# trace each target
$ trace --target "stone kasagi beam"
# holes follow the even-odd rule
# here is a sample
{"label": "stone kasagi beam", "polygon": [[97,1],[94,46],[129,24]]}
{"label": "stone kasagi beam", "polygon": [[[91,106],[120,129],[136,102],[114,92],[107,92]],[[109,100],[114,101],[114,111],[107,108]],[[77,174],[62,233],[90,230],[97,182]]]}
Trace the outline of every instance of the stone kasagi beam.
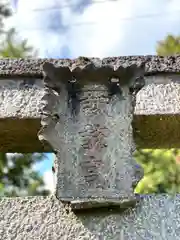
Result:
{"label": "stone kasagi beam", "polygon": [[[138,93],[135,111],[134,125],[135,139],[138,147],[147,148],[151,148],[180,147],[180,103],[180,79],[179,75],[180,71],[180,56],[174,57],[142,56],[138,57],[126,57],[99,59],[95,59],[79,58],[75,60],[70,60],[66,59],[62,60],[46,59],[14,59],[4,59],[0,60],[0,101],[0,151],[9,152],[31,152],[52,151],[49,145],[42,146],[38,139],[37,134],[40,128],[40,122],[42,110],[46,104],[42,99],[45,94],[44,84],[42,80],[44,76],[42,66],[46,62],[51,62],[57,67],[61,66],[68,67],[75,70],[78,75],[77,67],[90,66],[93,62],[97,69],[105,69],[103,76],[111,76],[113,68],[122,70],[122,67],[128,67],[132,70],[134,66],[145,66],[145,72],[143,73],[145,77],[145,87]],[[87,70],[86,74],[92,74],[92,70]],[[112,69],[107,71],[107,65]],[[121,78],[123,81],[123,75],[121,70]],[[87,77],[82,74],[83,78]]]}
{"label": "stone kasagi beam", "polygon": [[29,77],[38,78],[43,76],[43,72],[41,66],[46,62],[50,62],[57,66],[67,66],[72,67],[73,64],[77,65],[85,65],[90,62],[94,62],[96,64],[100,66],[109,65],[113,65],[129,66],[133,64],[139,65],[143,63],[145,66],[145,75],[149,75],[169,73],[175,73],[180,72],[180,56],[171,56],[167,57],[153,56],[123,56],[121,57],[114,57],[101,59],[97,58],[91,58],[81,57],[77,59],[72,60],[68,59],[4,59],[6,58],[0,60],[0,77],[4,79],[5,78],[13,77],[14,78],[25,77]]}

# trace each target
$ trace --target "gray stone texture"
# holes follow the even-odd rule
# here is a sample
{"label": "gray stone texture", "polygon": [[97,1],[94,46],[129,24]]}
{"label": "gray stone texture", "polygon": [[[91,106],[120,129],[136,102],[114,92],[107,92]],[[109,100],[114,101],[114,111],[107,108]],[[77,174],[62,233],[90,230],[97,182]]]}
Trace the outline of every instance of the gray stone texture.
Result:
{"label": "gray stone texture", "polygon": [[[21,118],[40,118],[42,110],[47,103],[43,98],[45,94],[45,91],[42,79],[33,79],[33,84],[31,79],[28,80],[20,78],[16,80],[12,79],[8,79],[0,80],[0,118],[6,118],[10,117]],[[136,115],[142,115],[173,114],[179,114],[180,110],[180,106],[178,103],[180,100],[180,75],[161,75],[145,77],[146,85],[138,92],[137,96],[135,112]]]}
{"label": "gray stone texture", "polygon": [[39,118],[43,108],[46,104],[47,103],[43,101],[43,97],[45,94],[44,86],[42,81],[37,79],[34,79],[32,84],[31,80],[27,81],[28,80],[18,80],[16,81],[11,79],[7,79],[5,80],[0,80],[0,117],[1,119],[6,118]]}
{"label": "gray stone texture", "polygon": [[45,93],[42,80],[38,79],[20,79],[16,80],[8,79],[0,80],[0,144],[0,152],[27,152],[52,151],[49,145],[42,145],[38,139],[37,134],[40,129],[40,119],[43,107],[47,104],[43,101],[43,97]]}
{"label": "gray stone texture", "polygon": [[124,100],[120,100],[115,96],[109,102],[106,89],[97,85],[93,92],[89,91],[83,91],[81,97],[80,111],[77,116],[72,116],[67,106],[67,96],[61,95],[57,95],[51,91],[50,99],[54,99],[54,102],[50,101],[46,109],[50,111],[52,115],[56,113],[61,117],[56,123],[47,118],[44,124],[47,125],[41,133],[40,137],[47,140],[57,152],[58,161],[56,170],[57,180],[57,196],[61,199],[70,201],[78,198],[89,199],[99,198],[116,199],[127,199],[133,196],[133,182],[137,181],[135,177],[135,164],[132,156],[133,152],[132,150],[133,142],[131,122],[133,118],[133,111],[131,98],[127,87],[123,89],[123,94]]}
{"label": "gray stone texture", "polygon": [[[71,81],[72,74],[68,68],[54,68],[53,65],[47,63],[43,66],[46,76],[44,81],[47,88],[45,97],[47,101],[47,106],[43,108],[42,123],[42,128],[39,134],[39,139],[45,141],[51,144],[56,153],[58,164],[56,171],[57,178],[56,195],[60,200],[70,202],[81,199],[82,202],[97,200],[101,199],[101,205],[104,200],[106,201],[132,201],[134,196],[133,185],[141,179],[136,180],[135,163],[133,157],[134,146],[132,125],[133,115],[135,103],[135,92],[130,93],[130,87],[137,82],[137,77],[141,77],[143,73],[143,67],[132,66],[125,68],[111,69],[107,68],[100,72],[95,65],[91,65],[78,69],[75,76],[76,82],[72,82],[64,83],[65,78],[68,76],[67,80]],[[113,74],[118,74],[119,78],[113,78]],[[109,80],[106,74],[110,71]],[[82,204],[83,208],[86,205]]]}
{"label": "gray stone texture", "polygon": [[120,57],[114,57],[101,59],[97,58],[91,58],[81,57],[77,59],[72,60],[68,59],[14,59],[0,59],[0,74],[1,78],[12,77],[14,78],[22,76],[23,77],[34,78],[38,78],[43,76],[43,74],[41,66],[46,62],[51,62],[57,66],[62,65],[71,67],[74,64],[84,63],[85,64],[90,61],[95,63],[100,66],[107,65],[107,64],[114,65],[120,65],[129,66],[133,64],[137,64],[138,65],[144,63],[145,65],[146,75],[153,75],[159,73],[175,73],[180,72],[180,56],[169,56],[165,57],[155,56],[124,56]]}
{"label": "gray stone texture", "polygon": [[[80,58],[76,60],[31,60],[33,59],[21,60],[0,60],[0,75],[1,81],[0,95],[1,103],[0,107],[1,117],[0,125],[1,133],[0,138],[3,142],[2,151],[17,149],[13,152],[23,149],[34,151],[39,143],[37,139],[37,133],[40,128],[40,122],[42,110],[48,110],[48,102],[53,102],[52,95],[47,99],[46,90],[42,84],[41,80],[34,80],[43,77],[41,66],[44,62],[54,62],[56,66],[65,65],[73,69],[75,65],[82,65],[93,61],[97,66],[102,67],[107,64],[113,66],[129,66],[133,64],[138,65],[145,64],[146,85],[138,95],[135,110],[136,115],[133,125],[135,139],[137,144],[142,147],[157,146],[175,146],[179,141],[180,134],[179,107],[179,78],[175,75],[175,80],[171,81],[172,73],[179,73],[180,69],[179,65],[180,57],[168,57],[146,56],[144,57],[128,57],[100,59],[94,59]],[[45,198],[41,197],[33,198],[28,198],[0,199],[0,239],[14,240],[53,239],[75,239],[79,240],[88,239],[125,239],[129,240],[150,239],[159,240],[170,239],[174,240],[179,239],[180,233],[179,215],[180,211],[179,204],[180,196],[155,195],[141,197],[139,201],[135,207],[120,209],[116,207],[115,212],[111,209],[93,209],[74,212],[69,207],[64,205],[55,198],[55,196]],[[133,146],[131,137],[129,143],[123,139],[117,138],[127,145],[122,157],[124,161],[127,154],[127,159],[131,161],[130,150]],[[125,100],[126,104],[114,107],[117,111],[120,108],[124,108],[123,112],[125,116],[132,113],[129,109],[124,107],[131,102]],[[54,116],[50,116],[52,127],[56,127],[57,122]],[[52,145],[57,151],[59,144],[56,137]],[[61,183],[58,178],[61,174],[59,170],[57,178],[57,184],[59,187]],[[128,116],[127,121],[132,121],[131,116]],[[62,133],[63,131],[59,127],[57,132]],[[27,126],[29,118],[32,125]],[[15,144],[13,148],[5,145]],[[129,177],[131,181],[133,177],[130,172]],[[162,75],[156,80],[154,76]],[[112,132],[114,133],[115,128],[111,126]],[[128,182],[127,191],[129,191],[129,180]],[[127,131],[123,134],[132,133]],[[71,137],[67,136],[68,142]],[[15,80],[10,82],[9,78]],[[126,93],[124,87],[122,92]],[[118,122],[115,123],[121,128]],[[123,128],[127,124],[123,123]],[[122,203],[118,206],[123,207]],[[33,125],[36,120],[36,125]]]}
{"label": "gray stone texture", "polygon": [[[0,118],[16,117],[17,118],[40,118],[42,110],[47,103],[43,98],[45,94],[45,90],[41,79],[37,79],[33,80],[33,85],[31,78],[27,81],[26,79],[22,80],[19,78],[18,80],[8,79],[0,80]],[[151,76],[145,78],[146,85],[140,91],[137,95],[136,105],[135,112],[136,115],[146,115],[169,114],[179,114],[180,110],[180,107],[178,103],[180,100],[180,75],[171,75],[166,76]]]}
{"label": "gray stone texture", "polygon": [[179,114],[180,112],[180,104],[178,104],[180,101],[180,75],[179,78],[179,82],[175,80],[177,80],[177,76],[170,76],[162,76],[146,77],[146,86],[138,93],[136,97],[136,101],[135,114],[138,115],[155,115],[159,114],[163,115],[164,114],[168,115],[173,114]]}
{"label": "gray stone texture", "polygon": [[0,239],[5,240],[66,240],[64,239],[73,240],[111,240],[142,240],[179,240],[180,232],[180,219],[179,215],[180,209],[180,195],[173,196],[161,195],[153,195],[151,196],[144,196],[137,205],[136,207],[123,211],[118,211],[114,212],[110,210],[104,210],[75,213],[67,206],[65,206],[53,197],[37,197],[5,199],[0,199]]}
{"label": "gray stone texture", "polygon": [[[179,113],[180,107],[178,103],[180,99],[180,75],[159,75],[146,77],[146,85],[137,95],[134,121],[135,141],[138,147],[145,148],[167,148],[180,147],[180,120]],[[37,134],[40,129],[40,120],[43,107],[47,104],[43,97],[45,92],[42,86],[42,79],[32,80],[33,79],[14,80],[5,80],[0,80],[0,139],[3,139],[0,145],[0,151],[9,152],[31,152],[52,151],[52,148],[48,145],[42,145],[37,138]],[[13,90],[16,95],[11,95]],[[164,129],[166,129],[166,134],[164,134]]]}
{"label": "gray stone texture", "polygon": [[[54,62],[57,66],[62,65],[71,66],[76,62],[83,62],[83,60],[64,60],[42,59],[38,60],[30,59],[20,59],[16,60],[10,59],[1,59],[0,62],[0,111],[1,115],[0,124],[0,139],[4,140],[0,144],[0,151],[9,152],[48,152],[53,150],[49,145],[42,145],[37,138],[37,134],[40,128],[40,121],[42,109],[46,103],[42,99],[44,92],[42,81],[43,75],[41,65],[45,62]],[[146,86],[138,93],[133,126],[136,145],[142,148],[153,148],[180,147],[180,136],[179,97],[179,84],[180,80],[179,71],[179,63],[180,57],[170,57],[146,56],[144,57],[131,57],[109,58],[101,60],[96,59],[92,60],[100,64],[121,64],[128,65],[136,63],[137,64],[145,62]],[[166,128],[166,134],[163,133]]]}

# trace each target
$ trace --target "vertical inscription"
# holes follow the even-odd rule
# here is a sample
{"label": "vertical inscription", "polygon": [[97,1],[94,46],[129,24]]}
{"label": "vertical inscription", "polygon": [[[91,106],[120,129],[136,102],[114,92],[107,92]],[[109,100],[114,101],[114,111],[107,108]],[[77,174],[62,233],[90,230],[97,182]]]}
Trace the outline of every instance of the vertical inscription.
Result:
{"label": "vertical inscription", "polygon": [[[83,144],[82,145],[84,153],[84,159],[82,159],[82,161],[79,166],[82,171],[82,175],[83,175],[87,185],[91,188],[97,188],[104,189],[105,187],[105,181],[101,175],[103,167],[105,167],[104,165],[102,153],[103,149],[107,147],[107,144],[105,138],[108,137],[104,134],[106,133],[108,129],[97,124],[98,125],[92,126],[92,130],[84,132],[84,139],[82,136],[82,140]],[[89,132],[89,137],[88,135]]]}
{"label": "vertical inscription", "polygon": [[[65,109],[61,107],[61,113],[60,121],[56,127],[58,133],[60,146],[58,157],[59,161],[57,185],[58,185],[57,193],[60,198],[67,199],[75,198],[86,199],[106,198],[107,199],[117,199],[133,195],[132,185],[134,173],[134,167],[132,163],[132,146],[133,140],[131,122],[133,117],[131,100],[128,88],[122,88],[124,100],[119,100],[119,97],[113,96],[110,99],[108,93],[106,86],[98,85],[94,91],[86,87],[82,92],[80,96],[80,104],[79,112],[74,119],[68,109],[68,104]],[[64,106],[65,100],[60,99],[61,106]]]}
{"label": "vertical inscription", "polygon": [[80,192],[88,197],[92,197],[92,194],[98,195],[98,191],[102,191],[102,190],[107,188],[107,181],[103,175],[103,173],[107,167],[105,163],[103,158],[106,146],[107,148],[106,138],[108,135],[108,128],[106,128],[104,124],[104,120],[105,108],[108,102],[107,90],[101,86],[99,86],[100,91],[92,91],[84,90],[81,99],[81,110],[79,116],[80,125],[81,125],[79,133],[80,141],[79,152],[79,156],[78,171],[81,177],[79,180]]}

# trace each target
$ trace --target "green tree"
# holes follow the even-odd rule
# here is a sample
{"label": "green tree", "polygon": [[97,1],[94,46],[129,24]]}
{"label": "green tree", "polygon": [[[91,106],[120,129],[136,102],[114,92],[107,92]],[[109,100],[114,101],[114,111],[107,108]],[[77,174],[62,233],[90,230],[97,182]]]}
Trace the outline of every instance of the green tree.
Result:
{"label": "green tree", "polygon": [[[30,196],[37,195],[47,195],[50,193],[45,188],[43,180],[41,176],[33,168],[34,164],[41,161],[45,158],[44,154],[16,154],[10,155],[6,153],[0,153],[0,196],[23,196],[32,195]],[[26,40],[21,41],[17,40],[17,35],[15,29],[11,29],[6,32],[4,29],[3,20],[11,14],[8,6],[4,5],[0,3],[0,55],[1,58],[7,57],[12,58],[23,58],[32,56],[35,57],[35,53],[31,47],[29,47]]]}
{"label": "green tree", "polygon": [[33,165],[46,157],[44,154],[12,154],[0,153],[0,196],[24,196],[31,195],[29,196],[39,195],[47,195],[50,193],[44,187],[44,183],[42,178],[37,172],[33,170]]}
{"label": "green tree", "polygon": [[17,35],[17,34],[14,28],[12,28],[6,33],[5,38],[1,43],[0,46],[0,57],[7,58],[5,57],[16,58],[21,58],[36,57],[37,53],[37,52],[34,51],[32,47],[28,45],[28,41],[26,39],[22,41],[17,41],[16,37]]}
{"label": "green tree", "polygon": [[156,47],[156,51],[158,55],[163,56],[173,55],[180,54],[180,36],[177,36],[169,35],[163,40],[158,42]]}
{"label": "green tree", "polygon": [[142,150],[136,151],[135,156],[135,157],[137,161],[144,169],[144,176],[137,186],[135,191],[138,193],[144,193],[142,194],[153,193],[175,193],[180,192],[180,165],[178,161],[177,160],[177,156],[180,155],[180,150],[174,149],[158,149],[154,150],[150,149],[144,149]]}

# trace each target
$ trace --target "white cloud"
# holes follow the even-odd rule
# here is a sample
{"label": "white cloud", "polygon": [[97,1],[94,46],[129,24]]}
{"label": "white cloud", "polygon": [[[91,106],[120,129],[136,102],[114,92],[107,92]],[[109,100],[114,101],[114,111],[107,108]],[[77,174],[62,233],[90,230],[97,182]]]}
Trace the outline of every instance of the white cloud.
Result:
{"label": "white cloud", "polygon": [[43,178],[45,185],[46,189],[50,190],[52,193],[55,189],[55,186],[53,174],[51,170],[44,172],[43,177]]}
{"label": "white cloud", "polygon": [[[80,0],[69,1],[61,0],[52,1],[40,0],[19,0],[18,5],[18,11],[9,22],[9,24],[14,24],[23,38],[28,38],[30,43],[39,49],[39,57],[46,57],[48,52],[48,57],[64,57],[63,52],[67,53],[70,49],[70,57],[77,57],[81,55],[102,57],[124,55],[151,54],[155,52],[155,45],[157,41],[162,39],[170,32],[177,34],[179,33],[180,7],[180,2],[177,0],[154,0],[150,1],[138,0],[112,0],[99,2],[98,0],[94,0],[95,4],[87,6],[82,13],[73,10],[69,7],[62,7],[66,5],[78,4]],[[159,17],[154,16],[147,18],[136,18],[137,15],[160,14]],[[45,11],[36,10],[42,8],[47,10]],[[68,28],[64,31],[62,29],[63,26]],[[50,10],[54,5],[56,8]],[[88,23],[95,23],[93,24],[86,24]]]}
{"label": "white cloud", "polygon": [[[19,0],[18,11],[15,15],[12,20],[16,27],[20,32],[22,36],[28,38],[30,42],[40,50],[40,56],[45,55],[47,50],[53,54],[60,50],[63,46],[67,46],[70,48],[71,54],[74,58],[80,55],[97,56],[101,57],[114,54],[118,55],[117,48],[120,46],[124,36],[124,23],[119,21],[119,18],[131,16],[132,12],[133,0],[119,1],[109,1],[97,4],[93,4],[89,7],[81,14],[74,12],[69,7],[61,9],[55,11],[61,13],[61,22],[70,28],[66,32],[45,30],[50,20],[48,15],[53,14],[53,10],[45,11],[38,11],[34,12],[32,9],[49,7],[47,5],[49,1],[37,0],[30,1],[28,0]],[[79,24],[87,22],[92,22],[95,24],[89,25],[86,24],[77,26]],[[59,2],[59,6],[63,4],[62,1],[56,1]],[[51,5],[55,5],[53,1]],[[78,1],[74,1],[75,4]]]}
{"label": "white cloud", "polygon": [[[80,0],[69,1],[61,0],[52,1],[40,0],[19,0],[18,5],[18,11],[9,23],[10,24],[14,23],[23,38],[28,38],[30,43],[39,49],[39,57],[46,57],[48,52],[48,57],[65,57],[62,52],[66,55],[70,49],[70,57],[77,57],[81,55],[102,57],[123,55],[152,54],[155,52],[155,46],[157,41],[163,39],[167,33],[179,34],[180,6],[179,0],[154,0],[150,1],[138,0],[114,0],[104,1],[87,6],[82,13],[73,10],[69,7],[62,7],[66,5],[78,4]],[[160,14],[159,17],[154,16],[147,18],[136,18],[137,15]],[[61,30],[63,26],[69,27],[65,31]],[[36,10],[42,8],[47,10],[45,11]],[[56,8],[50,10],[54,5]],[[95,23],[93,24],[85,24],[87,23]],[[50,24],[51,28],[47,28]],[[130,18],[126,20],[123,18]]]}
{"label": "white cloud", "polygon": [[124,23],[119,18],[127,17],[132,15],[132,0],[127,0],[125,5],[123,1],[118,1],[108,2],[101,4],[95,4],[87,8],[83,15],[76,17],[76,22],[82,23],[83,22],[92,22],[95,24],[89,25],[75,26],[71,28],[70,32],[68,37],[71,48],[72,55],[76,57],[80,55],[84,55],[92,57],[102,57],[110,55],[118,55],[117,50],[121,43],[124,39]]}

